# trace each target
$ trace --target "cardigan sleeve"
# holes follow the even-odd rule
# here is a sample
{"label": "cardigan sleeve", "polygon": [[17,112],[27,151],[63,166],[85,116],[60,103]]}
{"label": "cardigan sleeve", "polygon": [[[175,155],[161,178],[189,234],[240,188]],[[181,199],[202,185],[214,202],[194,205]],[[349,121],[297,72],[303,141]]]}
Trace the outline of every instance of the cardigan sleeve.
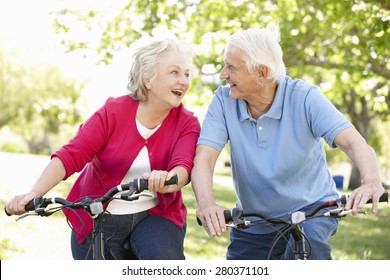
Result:
{"label": "cardigan sleeve", "polygon": [[189,118],[183,127],[175,145],[174,149],[172,153],[171,160],[169,161],[168,170],[170,170],[177,166],[181,166],[185,168],[190,176],[193,165],[193,159],[194,159],[197,140],[199,136],[200,130],[200,125],[198,119],[193,116]]}
{"label": "cardigan sleeve", "polygon": [[108,125],[105,105],[96,112],[83,124],[79,128],[75,136],[65,145],[58,151],[53,154],[52,157],[58,157],[63,163],[66,170],[66,174],[64,180],[73,174],[82,170],[87,163],[91,161],[96,153],[104,147],[107,136],[107,129]]}

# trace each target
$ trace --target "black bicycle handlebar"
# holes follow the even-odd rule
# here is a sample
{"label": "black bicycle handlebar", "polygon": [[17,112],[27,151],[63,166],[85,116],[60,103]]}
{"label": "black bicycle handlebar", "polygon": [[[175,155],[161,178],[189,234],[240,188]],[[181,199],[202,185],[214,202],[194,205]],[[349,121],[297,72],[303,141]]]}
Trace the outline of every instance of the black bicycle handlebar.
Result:
{"label": "black bicycle handlebar", "polygon": [[[225,223],[228,223],[234,221],[236,221],[241,218],[253,216],[261,218],[271,223],[276,224],[285,224],[290,223],[283,219],[273,218],[262,212],[257,210],[243,210],[238,208],[234,208],[230,210],[224,210]],[[345,206],[348,200],[349,195],[342,195],[339,199],[327,201],[320,205],[315,209],[311,212],[305,215],[306,218],[313,217],[316,213],[325,208],[337,206],[341,207]],[[386,190],[379,199],[379,202],[388,202],[388,193]],[[201,221],[197,216],[197,221],[200,226],[203,225]],[[371,199],[365,203],[368,204],[373,203]]]}
{"label": "black bicycle handlebar", "polygon": [[[126,191],[130,191],[125,195],[120,197],[125,200],[127,199],[124,197],[129,197],[136,193],[140,193],[143,191],[148,189],[148,181],[142,178],[137,178],[131,182],[119,185],[112,188],[103,196],[94,200],[89,197],[85,197],[81,202],[74,203],[62,198],[57,197],[53,198],[45,198],[41,196],[36,197],[26,204],[25,209],[27,211],[33,211],[40,208],[43,209],[49,205],[57,203],[57,204],[74,209],[83,209],[87,210],[94,203],[100,203],[102,204],[107,202],[114,197],[113,196],[119,192]],[[178,177],[176,174],[170,179],[164,182],[165,186],[169,185],[178,184]],[[5,213],[9,216],[11,216],[7,211],[5,206],[4,208]]]}

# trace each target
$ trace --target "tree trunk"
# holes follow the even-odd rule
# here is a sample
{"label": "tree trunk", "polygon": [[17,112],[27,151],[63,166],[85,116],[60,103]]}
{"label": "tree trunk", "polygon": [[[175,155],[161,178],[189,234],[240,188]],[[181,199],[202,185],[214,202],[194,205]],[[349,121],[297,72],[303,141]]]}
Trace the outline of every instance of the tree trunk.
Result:
{"label": "tree trunk", "polygon": [[[351,120],[355,127],[366,141],[368,142],[369,131],[371,118],[367,102],[364,96],[360,96],[352,89],[349,93],[349,99],[343,98],[348,107],[349,115],[351,116]],[[359,171],[356,165],[353,161],[352,166],[348,188],[352,190],[357,188],[361,186],[361,180]]]}
{"label": "tree trunk", "polygon": [[360,174],[355,164],[353,163],[352,162],[352,167],[351,172],[350,179],[348,187],[348,189],[353,190],[361,186],[361,183]]}

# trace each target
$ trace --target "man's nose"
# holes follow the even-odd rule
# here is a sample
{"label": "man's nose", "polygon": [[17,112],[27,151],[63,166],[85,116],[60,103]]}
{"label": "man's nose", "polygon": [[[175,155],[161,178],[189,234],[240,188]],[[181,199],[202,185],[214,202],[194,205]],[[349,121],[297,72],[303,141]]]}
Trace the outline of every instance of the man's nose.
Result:
{"label": "man's nose", "polygon": [[220,73],[220,78],[221,80],[225,80],[229,78],[228,71],[227,73],[225,66]]}

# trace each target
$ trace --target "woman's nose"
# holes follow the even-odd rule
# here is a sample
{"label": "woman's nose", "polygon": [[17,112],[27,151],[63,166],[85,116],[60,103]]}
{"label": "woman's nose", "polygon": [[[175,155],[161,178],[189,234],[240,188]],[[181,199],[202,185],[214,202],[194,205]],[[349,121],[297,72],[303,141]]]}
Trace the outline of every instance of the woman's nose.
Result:
{"label": "woman's nose", "polygon": [[190,84],[190,78],[186,75],[182,75],[179,80],[179,83],[186,86],[188,88]]}

